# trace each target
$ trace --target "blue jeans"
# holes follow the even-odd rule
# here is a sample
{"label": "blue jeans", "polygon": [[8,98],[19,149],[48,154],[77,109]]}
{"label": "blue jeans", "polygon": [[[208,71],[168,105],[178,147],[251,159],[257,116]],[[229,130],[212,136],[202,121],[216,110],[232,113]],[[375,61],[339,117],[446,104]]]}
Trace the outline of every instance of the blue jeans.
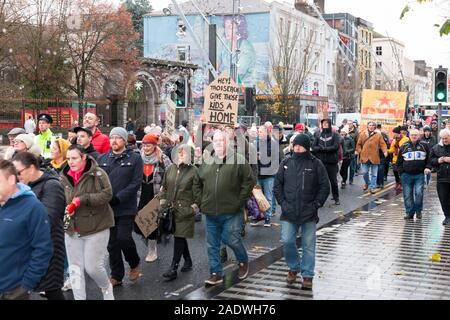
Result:
{"label": "blue jeans", "polygon": [[[363,176],[365,183],[369,186],[369,190],[376,189],[377,181],[378,169],[379,165],[371,164],[370,162],[363,164],[362,165],[362,170]],[[370,181],[369,178],[369,169],[371,173],[370,177]]]}
{"label": "blue jeans", "polygon": [[266,218],[270,218],[272,216],[272,212],[276,210],[276,202],[275,204],[273,200],[274,198],[273,194],[274,182],[275,178],[271,176],[270,177],[262,178],[258,178],[258,184],[262,187],[264,195],[269,203],[271,204],[271,208],[269,209],[265,212],[265,216]]}
{"label": "blue jeans", "polygon": [[352,183],[353,183],[353,181],[355,174],[357,170],[357,156],[355,155],[353,155],[351,159],[350,168],[349,182]]}
{"label": "blue jeans", "polygon": [[[316,233],[316,222],[308,222],[301,225],[294,224],[283,220],[281,223],[282,228],[281,235],[285,260],[288,266],[291,271],[301,272],[302,277],[314,277],[315,259]],[[297,235],[300,227],[301,227],[302,257],[300,257],[296,243]]]}
{"label": "blue jeans", "polygon": [[378,166],[377,181],[377,186],[382,187],[384,186],[384,174],[385,166],[388,165],[386,158],[382,157],[384,158],[380,159],[380,165]]}
{"label": "blue jeans", "polygon": [[220,257],[220,251],[221,243],[223,243],[232,249],[238,262],[241,263],[248,263],[248,255],[241,236],[242,226],[244,222],[244,216],[242,212],[237,214],[226,214],[214,216],[207,215],[205,220],[207,237],[207,251],[210,268],[210,274],[215,273],[218,275],[222,275],[222,267]]}
{"label": "blue jeans", "polygon": [[401,178],[403,189],[403,194],[406,214],[411,217],[415,215],[413,214],[421,213],[423,208],[423,201],[424,179],[424,174],[414,174],[402,173]]}

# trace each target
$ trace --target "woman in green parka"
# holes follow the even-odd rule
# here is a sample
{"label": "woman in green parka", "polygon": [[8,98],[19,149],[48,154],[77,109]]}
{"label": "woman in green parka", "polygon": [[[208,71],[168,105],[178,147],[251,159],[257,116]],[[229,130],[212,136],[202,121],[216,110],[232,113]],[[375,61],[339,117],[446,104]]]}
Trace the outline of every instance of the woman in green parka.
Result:
{"label": "woman in green parka", "polygon": [[174,252],[171,266],[168,271],[163,274],[163,277],[170,281],[176,279],[178,268],[182,255],[184,259],[184,264],[180,271],[185,272],[192,269],[192,262],[188,247],[187,238],[193,238],[194,234],[195,216],[199,209],[194,200],[193,186],[194,178],[197,173],[197,168],[193,165],[194,153],[194,149],[188,145],[184,144],[179,146],[176,152],[177,158],[171,166],[165,172],[160,195],[160,204],[162,209],[173,206],[175,214],[175,223],[176,229],[174,235]]}

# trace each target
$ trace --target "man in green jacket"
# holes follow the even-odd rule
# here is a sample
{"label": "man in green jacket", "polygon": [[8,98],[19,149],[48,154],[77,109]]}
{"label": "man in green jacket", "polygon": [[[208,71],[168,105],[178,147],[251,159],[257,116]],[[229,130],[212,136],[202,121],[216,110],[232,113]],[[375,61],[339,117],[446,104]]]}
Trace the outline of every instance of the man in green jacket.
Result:
{"label": "man in green jacket", "polygon": [[257,179],[253,176],[251,167],[246,161],[244,157],[234,152],[233,148],[230,148],[227,133],[218,130],[213,138],[214,155],[204,161],[200,167],[194,182],[194,192],[196,203],[200,204],[200,211],[206,215],[207,244],[207,250],[211,276],[205,281],[205,285],[215,285],[223,282],[222,268],[219,251],[222,242],[233,250],[239,265],[239,279],[245,279],[248,274],[248,255],[241,236],[242,225],[244,221],[244,215],[243,211],[246,203],[250,198]]}
{"label": "man in green jacket", "polygon": [[51,115],[43,113],[38,116],[39,135],[37,135],[35,139],[35,143],[40,147],[42,151],[42,155],[44,159],[51,159],[51,148],[52,144],[56,138],[50,129],[50,127],[53,121]]}

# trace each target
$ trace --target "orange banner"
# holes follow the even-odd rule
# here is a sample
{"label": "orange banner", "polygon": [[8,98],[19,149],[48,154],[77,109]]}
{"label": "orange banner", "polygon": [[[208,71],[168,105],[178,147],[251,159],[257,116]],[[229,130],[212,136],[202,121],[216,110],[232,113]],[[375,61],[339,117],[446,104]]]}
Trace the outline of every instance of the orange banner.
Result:
{"label": "orange banner", "polygon": [[365,130],[368,122],[373,121],[377,124],[381,124],[383,129],[384,130],[389,133],[389,137],[392,138],[392,130],[397,126],[402,125],[404,119],[407,96],[407,92],[381,91],[364,89],[362,95],[361,118],[361,130]]}

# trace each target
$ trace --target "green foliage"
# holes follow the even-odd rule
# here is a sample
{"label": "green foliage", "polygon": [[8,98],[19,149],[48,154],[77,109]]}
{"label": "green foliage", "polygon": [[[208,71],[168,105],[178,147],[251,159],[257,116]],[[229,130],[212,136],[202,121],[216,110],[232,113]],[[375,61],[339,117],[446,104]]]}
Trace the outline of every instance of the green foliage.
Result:
{"label": "green foliage", "polygon": [[410,11],[411,9],[412,8],[408,5],[406,5],[402,11],[400,17],[400,19],[403,19],[406,13]]}
{"label": "green foliage", "polygon": [[132,16],[132,20],[135,31],[140,34],[139,40],[135,42],[135,47],[141,51],[143,51],[143,44],[144,22],[144,16],[152,11],[153,9],[149,1],[150,0],[125,0],[124,4],[126,5],[127,10]]}
{"label": "green foliage", "polygon": [[450,19],[447,19],[445,23],[442,26],[439,31],[440,32],[440,36],[447,35],[450,33]]}
{"label": "green foliage", "polygon": [[[450,19],[447,19],[442,25],[442,26],[438,24],[434,24],[434,26],[440,28],[439,31],[439,33],[441,37],[444,35],[449,35],[450,33]],[[400,17],[400,19],[403,19],[408,12],[411,11],[411,6],[408,4],[407,4],[402,11]],[[434,1],[432,0],[415,0],[418,4],[422,4]]]}

